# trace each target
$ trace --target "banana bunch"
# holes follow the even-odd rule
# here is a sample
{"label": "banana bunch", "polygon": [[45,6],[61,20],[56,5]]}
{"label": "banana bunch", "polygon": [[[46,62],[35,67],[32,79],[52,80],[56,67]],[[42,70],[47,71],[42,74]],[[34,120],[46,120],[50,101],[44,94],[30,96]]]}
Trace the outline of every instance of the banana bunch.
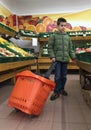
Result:
{"label": "banana bunch", "polygon": [[29,53],[28,53],[22,49],[16,46],[12,45],[11,45],[7,47],[9,47],[9,48],[21,54],[21,55],[27,57],[25,56],[29,56]]}
{"label": "banana bunch", "polygon": [[3,43],[7,42],[7,40],[6,40],[1,37],[0,38],[0,42]]}

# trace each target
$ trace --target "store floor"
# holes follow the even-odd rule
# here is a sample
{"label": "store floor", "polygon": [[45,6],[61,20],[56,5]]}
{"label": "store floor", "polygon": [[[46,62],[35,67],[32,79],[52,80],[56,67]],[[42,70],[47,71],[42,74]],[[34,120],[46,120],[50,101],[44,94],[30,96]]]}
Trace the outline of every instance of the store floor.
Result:
{"label": "store floor", "polygon": [[[13,87],[13,85],[12,85],[8,82],[0,84],[0,130],[91,130],[91,110],[85,103],[82,96],[79,81],[79,75],[75,74],[76,75],[70,74],[68,76],[68,80],[66,86],[66,90],[67,90],[69,94],[67,97],[63,97],[61,96],[57,99],[54,101],[50,101],[49,98],[48,98],[41,114],[37,117],[32,117],[24,113],[20,112],[16,112],[13,108],[9,108],[7,105],[7,103],[8,99]],[[51,75],[51,79],[53,79],[53,75]]]}

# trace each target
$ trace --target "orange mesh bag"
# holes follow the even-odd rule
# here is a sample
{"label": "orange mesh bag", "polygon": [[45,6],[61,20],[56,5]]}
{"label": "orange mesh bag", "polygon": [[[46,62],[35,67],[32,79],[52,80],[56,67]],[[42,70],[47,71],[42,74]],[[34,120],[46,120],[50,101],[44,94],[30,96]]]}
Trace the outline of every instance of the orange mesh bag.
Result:
{"label": "orange mesh bag", "polygon": [[50,80],[35,74],[30,71],[27,70],[17,74],[16,77],[17,80],[12,92],[8,101],[8,106],[11,107],[18,109],[30,115],[38,115],[40,114],[45,103],[51,91],[55,88],[55,84],[54,82]]}

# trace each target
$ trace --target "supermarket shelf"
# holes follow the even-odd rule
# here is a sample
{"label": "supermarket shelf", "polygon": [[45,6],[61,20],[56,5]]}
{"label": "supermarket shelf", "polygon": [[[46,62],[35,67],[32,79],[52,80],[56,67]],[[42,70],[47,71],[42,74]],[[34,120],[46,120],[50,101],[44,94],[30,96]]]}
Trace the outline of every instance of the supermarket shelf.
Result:
{"label": "supermarket shelf", "polygon": [[77,63],[80,68],[90,73],[91,73],[91,63],[87,62],[79,61],[78,59]]}
{"label": "supermarket shelf", "polygon": [[11,28],[10,28],[7,26],[1,23],[0,24],[0,33],[3,34],[8,34],[8,35],[13,37],[19,34],[17,33],[19,32],[17,32]]}
{"label": "supermarket shelf", "polygon": [[41,42],[47,42],[49,38],[39,38],[38,41]]}
{"label": "supermarket shelf", "polygon": [[83,40],[87,41],[85,40],[91,40],[91,36],[74,36],[76,37],[71,37],[71,40],[74,41],[85,41]]}
{"label": "supermarket shelf", "polygon": [[79,70],[79,67],[71,62],[70,61],[67,68],[70,70]]}
{"label": "supermarket shelf", "polygon": [[35,63],[35,58],[34,60],[30,60],[22,61],[13,62],[3,63],[0,64],[0,72],[12,69],[19,68],[23,66],[30,65]]}
{"label": "supermarket shelf", "polygon": [[[44,70],[48,69],[51,63],[51,62],[50,58],[46,57],[39,57],[38,62],[38,71],[42,70],[40,69],[46,69]],[[68,65],[68,69],[79,69],[79,67],[78,66],[73,64],[73,63],[70,62]]]}
{"label": "supermarket shelf", "polygon": [[[39,55],[38,63],[38,67],[39,71],[41,69],[48,69],[48,68],[50,64],[50,59],[46,58],[45,59],[42,55],[41,57],[41,51],[42,53],[41,49],[42,50],[44,45],[48,42],[49,37],[41,37],[40,39],[39,37],[39,42],[40,46],[39,51],[40,52]],[[91,36],[87,35],[89,36],[86,35],[84,36],[72,36],[70,37],[73,42],[74,40],[74,44],[78,41],[91,41]],[[71,61],[68,65],[68,69],[79,69],[79,66],[72,64],[72,63]]]}
{"label": "supermarket shelf", "polygon": [[31,70],[31,65],[32,65],[36,64],[36,60],[34,59],[32,60],[21,61],[15,62],[9,62],[11,63],[7,62],[9,63],[4,63],[0,64],[0,82],[4,81],[11,78],[14,78],[17,73],[22,71],[25,70]]}
{"label": "supermarket shelf", "polygon": [[[91,40],[91,36],[75,36],[70,38],[72,39],[70,40],[75,41],[80,41],[81,40],[82,41],[83,40],[87,41],[85,40]],[[47,42],[49,38],[48,37],[46,38],[39,38],[39,42],[41,43],[42,42]]]}
{"label": "supermarket shelf", "polygon": [[85,83],[86,85],[86,75],[91,75],[91,63],[89,62],[85,62],[78,60],[77,59],[77,64],[79,67],[80,83],[82,87]]}
{"label": "supermarket shelf", "polygon": [[39,57],[38,59],[38,63],[51,63],[51,62],[50,58],[46,57]]}
{"label": "supermarket shelf", "polygon": [[5,72],[7,73],[1,74],[0,78],[0,82],[4,81],[13,77],[15,77],[16,74],[22,71],[26,70],[30,70],[30,67],[28,66],[24,66],[26,67],[15,69],[14,71],[14,69],[9,71],[9,73]]}

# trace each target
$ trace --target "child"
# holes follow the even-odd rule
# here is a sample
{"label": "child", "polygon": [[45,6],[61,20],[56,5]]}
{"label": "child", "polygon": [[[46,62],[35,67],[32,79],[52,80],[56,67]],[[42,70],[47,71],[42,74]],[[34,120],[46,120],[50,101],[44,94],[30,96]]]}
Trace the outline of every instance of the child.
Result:
{"label": "child", "polygon": [[66,26],[67,22],[66,19],[62,18],[58,18],[57,23],[57,25],[58,31],[56,32],[51,36],[50,37],[48,43],[48,50],[50,58],[52,62],[56,62],[55,73],[55,81],[56,85],[53,93],[50,98],[50,100],[54,100],[58,98],[60,95],[61,94],[65,96],[67,96],[68,95],[66,91],[65,90],[65,84],[67,79],[66,75],[67,77],[67,66],[69,61],[69,57],[71,57],[71,58],[74,62],[76,58],[75,53],[72,47],[72,43],[69,36],[68,35],[65,31]]}

